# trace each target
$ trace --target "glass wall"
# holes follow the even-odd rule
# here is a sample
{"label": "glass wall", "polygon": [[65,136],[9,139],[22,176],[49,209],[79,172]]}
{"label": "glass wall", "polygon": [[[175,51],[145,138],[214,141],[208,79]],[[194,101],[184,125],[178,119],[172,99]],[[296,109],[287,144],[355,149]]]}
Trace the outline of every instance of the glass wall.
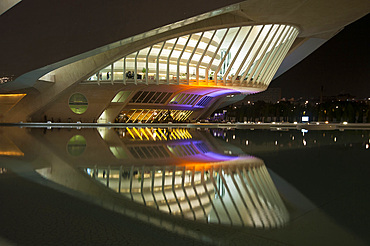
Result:
{"label": "glass wall", "polygon": [[164,41],[134,52],[122,58],[91,76],[88,80],[92,81],[112,83],[116,82],[140,84],[177,84],[215,86],[267,86],[272,78],[289,49],[298,34],[298,30],[292,26],[276,24],[234,27],[189,34]]}
{"label": "glass wall", "polygon": [[120,113],[115,120],[116,123],[136,123],[140,122],[145,123],[152,123],[173,122],[183,122],[187,120],[194,111],[188,110],[180,110],[158,109],[128,109],[120,112]]}

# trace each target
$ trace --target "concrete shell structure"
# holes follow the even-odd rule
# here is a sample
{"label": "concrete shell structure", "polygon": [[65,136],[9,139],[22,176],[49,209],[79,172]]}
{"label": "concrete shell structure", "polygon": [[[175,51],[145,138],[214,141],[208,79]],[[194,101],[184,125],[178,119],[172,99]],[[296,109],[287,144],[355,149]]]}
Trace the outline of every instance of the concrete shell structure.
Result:
{"label": "concrete shell structure", "polygon": [[[267,1],[229,1],[205,6],[195,1],[188,4],[199,4],[199,12],[174,18],[169,13],[167,22],[155,21],[143,26],[132,22],[138,17],[130,13],[114,25],[104,25],[112,16],[107,14],[124,6],[106,4],[107,13],[98,13],[105,18],[89,23],[82,21],[87,31],[99,27],[102,34],[97,36],[99,42],[87,33],[88,40],[74,38],[79,32],[86,33],[83,28],[70,30],[62,39],[73,45],[61,45],[60,51],[54,49],[56,59],[39,51],[39,56],[32,56],[32,67],[25,71],[30,63],[24,64],[24,68],[10,68],[11,58],[4,68],[0,86],[1,122],[34,121],[77,122],[142,122],[195,120],[209,115],[217,108],[241,99],[248,94],[265,90],[277,72],[280,74],[301,60],[348,24],[369,12],[369,4],[364,0],[349,1],[345,0],[324,2],[313,0],[307,2],[286,0],[273,3]],[[28,4],[21,1],[1,15],[5,20]],[[43,30],[51,36],[42,33],[40,42],[50,39],[57,43],[61,40],[53,40],[54,28],[46,26]],[[61,11],[64,6],[55,6],[55,11]],[[161,4],[152,8],[159,13]],[[84,6],[86,11],[95,9],[91,6]],[[14,94],[14,100],[9,100],[8,94]],[[45,43],[44,50],[48,50],[49,43]],[[27,51],[20,55],[27,59]],[[131,26],[126,26],[124,21],[131,22]],[[44,8],[54,8],[46,3]],[[69,10],[74,11],[73,5]]]}

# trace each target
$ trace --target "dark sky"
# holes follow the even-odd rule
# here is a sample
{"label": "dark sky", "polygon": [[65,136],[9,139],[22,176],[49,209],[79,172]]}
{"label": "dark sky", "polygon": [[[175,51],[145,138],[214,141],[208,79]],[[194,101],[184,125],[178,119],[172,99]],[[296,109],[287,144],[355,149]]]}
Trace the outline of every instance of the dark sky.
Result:
{"label": "dark sky", "polygon": [[321,84],[324,86],[324,96],[332,96],[345,93],[349,93],[357,98],[365,98],[370,97],[370,86],[369,39],[368,35],[369,31],[370,18],[370,14],[353,23],[344,28],[343,30],[298,64],[270,83],[270,87],[280,87],[282,90],[282,97],[291,98],[306,97],[319,97]]}

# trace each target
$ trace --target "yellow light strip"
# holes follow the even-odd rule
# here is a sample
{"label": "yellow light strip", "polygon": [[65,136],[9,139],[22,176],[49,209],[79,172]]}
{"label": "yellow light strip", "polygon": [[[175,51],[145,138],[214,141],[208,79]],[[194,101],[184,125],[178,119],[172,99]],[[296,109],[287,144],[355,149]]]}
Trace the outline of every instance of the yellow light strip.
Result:
{"label": "yellow light strip", "polygon": [[144,129],[142,127],[140,130],[144,135],[147,139],[148,141],[149,139],[149,138],[147,134],[146,134]]}
{"label": "yellow light strip", "polygon": [[189,111],[188,114],[187,113],[184,119],[185,120],[187,120],[189,117],[193,112],[194,111]]}
{"label": "yellow light strip", "polygon": [[174,133],[178,138],[179,139],[185,139],[183,137],[179,131],[179,129],[174,129]]}
{"label": "yellow light strip", "polygon": [[24,153],[20,152],[10,151],[0,151],[0,156],[24,156]]}
{"label": "yellow light strip", "polygon": [[146,124],[152,117],[154,121],[154,115],[155,111],[154,109],[152,113],[145,122]]}
{"label": "yellow light strip", "polygon": [[177,137],[179,139],[184,139],[177,134],[177,129],[176,128],[173,132]]}
{"label": "yellow light strip", "polygon": [[187,115],[190,114],[188,113],[192,111],[184,111],[184,115],[182,116],[180,120],[182,121],[186,119]]}
{"label": "yellow light strip", "polygon": [[182,133],[186,139],[190,139],[189,138],[184,129],[182,129]]}
{"label": "yellow light strip", "polygon": [[186,131],[190,139],[192,139],[192,136],[188,131],[187,129]]}
{"label": "yellow light strip", "polygon": [[149,108],[148,111],[140,120],[141,121],[143,121],[147,115],[148,115],[151,110]]}
{"label": "yellow light strip", "polygon": [[155,130],[154,129],[154,134],[155,132],[157,139],[158,137],[160,141],[161,140],[163,139],[161,138],[159,133]]}
{"label": "yellow light strip", "polygon": [[156,140],[153,135],[149,128],[145,128],[145,129],[148,133],[149,137],[150,135],[155,142]]}
{"label": "yellow light strip", "polygon": [[[162,113],[160,118],[157,120],[160,121],[165,114],[166,113]],[[161,110],[161,112],[162,112],[162,111]]]}
{"label": "yellow light strip", "polygon": [[135,137],[129,128],[126,127],[126,129],[132,137],[134,140],[135,138]]}
{"label": "yellow light strip", "polygon": [[163,132],[161,131],[162,130],[158,128],[158,130],[161,134],[166,141],[167,139],[167,138]]}
{"label": "yellow light strip", "polygon": [[[126,122],[126,123],[133,117],[137,110],[135,110],[130,116]],[[129,113],[133,110],[131,110],[127,113]]]}
{"label": "yellow light strip", "polygon": [[134,131],[138,136],[142,141],[142,137],[136,128],[133,128]]}
{"label": "yellow light strip", "polygon": [[182,132],[186,138],[187,139],[189,139],[190,138],[187,133],[187,130],[182,129]]}
{"label": "yellow light strip", "polygon": [[176,111],[178,112],[175,111],[174,115],[173,113],[173,119],[177,121],[178,120],[180,115],[181,115],[181,111]]}
{"label": "yellow light strip", "polygon": [[138,115],[133,121],[134,124],[136,121],[141,115],[144,111],[144,109],[142,109],[140,113]]}
{"label": "yellow light strip", "polygon": [[192,138],[190,137],[189,136],[187,130],[182,129],[182,132],[186,138],[187,139]]}
{"label": "yellow light strip", "polygon": [[22,98],[28,94],[0,94],[0,97],[22,97]]}
{"label": "yellow light strip", "polygon": [[[11,109],[17,104],[18,104],[21,99],[27,95],[28,94],[0,94],[0,100],[2,99],[6,100],[9,99],[14,98],[17,100],[11,102],[11,105],[4,106],[4,104],[3,103],[4,108],[0,109],[0,112],[3,114],[7,112]],[[17,98],[19,99],[16,99]]]}
{"label": "yellow light strip", "polygon": [[182,139],[186,139],[186,138],[182,132],[181,129],[177,129],[177,133],[181,138]]}

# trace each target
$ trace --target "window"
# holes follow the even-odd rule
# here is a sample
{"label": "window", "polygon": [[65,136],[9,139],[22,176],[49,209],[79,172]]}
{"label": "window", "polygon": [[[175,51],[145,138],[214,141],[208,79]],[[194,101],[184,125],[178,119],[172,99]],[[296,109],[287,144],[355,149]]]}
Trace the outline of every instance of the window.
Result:
{"label": "window", "polygon": [[204,97],[195,105],[200,106],[205,106],[211,101],[212,97],[206,96]]}
{"label": "window", "polygon": [[82,114],[87,111],[88,106],[88,102],[85,96],[79,93],[74,93],[69,99],[69,106],[72,111],[77,114]]}
{"label": "window", "polygon": [[79,135],[74,135],[69,141],[67,145],[67,149],[68,153],[72,156],[79,156],[85,151],[86,145],[86,140],[83,136]]}
{"label": "window", "polygon": [[112,100],[111,102],[118,102],[122,103],[125,102],[127,98],[128,98],[131,93],[130,91],[120,91]]}

